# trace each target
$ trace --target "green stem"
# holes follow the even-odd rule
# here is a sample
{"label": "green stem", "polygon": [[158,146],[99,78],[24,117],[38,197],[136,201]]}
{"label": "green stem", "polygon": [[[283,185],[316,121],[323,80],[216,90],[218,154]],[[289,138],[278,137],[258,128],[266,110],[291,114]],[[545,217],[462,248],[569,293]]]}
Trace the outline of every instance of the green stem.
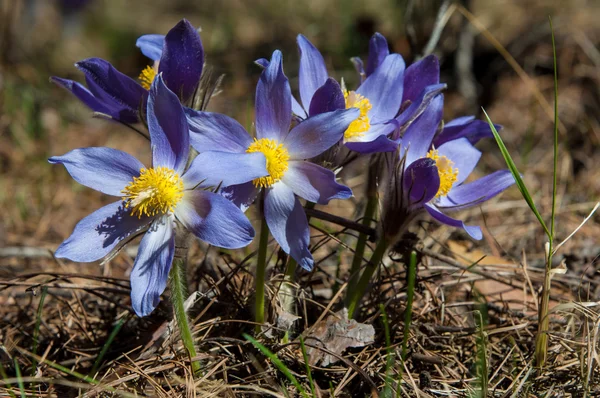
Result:
{"label": "green stem", "polygon": [[[363,261],[368,235],[364,233],[360,233],[358,238],[350,271],[350,277],[348,284],[346,298],[346,305],[348,306],[354,294],[355,289],[358,282],[361,268]],[[363,218],[362,219],[362,224],[367,227],[370,227],[375,215],[377,209],[378,203],[376,180],[376,175],[373,173],[369,173],[367,188],[367,194],[368,200]]]}
{"label": "green stem", "polygon": [[265,321],[265,278],[267,262],[267,250],[269,234],[269,231],[264,214],[261,221],[260,237],[258,253],[256,275],[255,279],[256,283],[255,296],[255,320],[256,324],[254,333],[259,334]]}
{"label": "green stem", "polygon": [[404,325],[402,349],[402,360],[405,361],[407,354],[407,345],[412,317],[412,310],[416,277],[417,256],[415,251],[411,251],[410,258],[407,271],[407,295],[406,306],[404,316]]}
{"label": "green stem", "polygon": [[348,307],[348,314],[349,318],[353,318],[360,302],[365,294],[368,285],[371,278],[377,269],[387,249],[388,244],[385,238],[381,238],[371,258],[359,280],[354,291]]}
{"label": "green stem", "polygon": [[175,316],[180,332],[181,338],[190,358],[193,373],[197,375],[200,371],[200,363],[192,359],[197,356],[189,323],[185,308],[185,301],[187,297],[186,266],[186,261],[185,257],[178,257],[176,256],[173,261],[170,276],[170,280],[171,298]]}

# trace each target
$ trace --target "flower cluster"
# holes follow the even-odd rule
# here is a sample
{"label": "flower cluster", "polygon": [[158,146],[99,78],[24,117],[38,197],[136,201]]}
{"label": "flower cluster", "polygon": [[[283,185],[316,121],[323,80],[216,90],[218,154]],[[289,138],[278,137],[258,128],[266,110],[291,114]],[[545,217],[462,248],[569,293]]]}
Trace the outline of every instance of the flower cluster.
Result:
{"label": "flower cluster", "polygon": [[135,44],[153,63],[142,71],[137,81],[119,72],[107,61],[93,57],[74,64],[84,73],[87,87],[74,81],[55,77],[51,80],[65,88],[94,111],[127,125],[140,122],[147,127],[152,161],[149,168],[130,155],[112,148],[81,148],[48,160],[63,165],[77,182],[119,199],[79,221],[72,235],[58,247],[55,256],[85,263],[109,257],[138,235],[143,235],[131,276],[132,306],[140,317],[152,312],[164,291],[173,259],[177,256],[177,238],[191,234],[212,245],[233,249],[248,245],[256,234],[244,212],[256,201],[274,239],[305,271],[315,266],[310,247],[309,223],[300,200],[326,206],[331,200],[351,198],[351,189],[337,182],[335,172],[314,162],[329,151],[342,150],[359,154],[385,153],[389,166],[381,221],[386,239],[391,240],[423,209],[441,223],[463,228],[477,240],[482,232],[446,215],[445,211],[476,205],[500,193],[514,182],[508,171],[500,171],[473,182],[465,182],[482,154],[473,145],[480,139],[491,134],[486,124],[473,118],[458,118],[441,128],[443,100],[437,57],[429,56],[407,67],[401,55],[390,53],[385,38],[377,33],[371,40],[367,65],[355,57],[360,84],[352,90],[330,76],[321,53],[304,36],[299,35],[299,101],[295,98],[283,69],[282,53],[276,49],[270,58],[256,61],[263,69],[255,93],[255,135],[251,135],[236,121],[226,115],[194,109],[204,65],[204,52],[198,31],[184,19],[165,35],[142,35]]}

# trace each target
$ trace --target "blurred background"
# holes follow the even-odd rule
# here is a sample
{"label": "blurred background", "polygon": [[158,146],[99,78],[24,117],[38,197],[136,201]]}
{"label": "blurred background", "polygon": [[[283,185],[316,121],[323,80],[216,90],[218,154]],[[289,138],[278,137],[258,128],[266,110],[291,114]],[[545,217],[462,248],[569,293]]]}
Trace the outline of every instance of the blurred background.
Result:
{"label": "blurred background", "polygon": [[[249,127],[253,118],[254,88],[261,70],[252,62],[281,48],[284,55],[284,67],[294,90],[297,86],[298,55],[295,42],[296,34],[303,33],[321,50],[333,74],[353,86],[358,78],[349,59],[354,56],[366,57],[369,37],[376,31],[386,36],[393,51],[402,54],[409,64],[425,50],[440,15],[446,22],[433,52],[441,59],[442,81],[447,83],[445,120],[471,114],[482,117],[480,106],[485,107],[495,123],[505,125],[502,135],[544,214],[549,214],[551,193],[553,81],[551,36],[547,16],[552,16],[556,33],[559,70],[561,141],[558,237],[565,238],[589,211],[600,195],[600,88],[600,0],[479,0],[450,2],[435,0],[253,0],[192,1],[186,0],[0,0],[0,247],[27,246],[55,249],[82,217],[111,199],[75,183],[62,167],[48,165],[47,158],[83,146],[108,146],[127,151],[146,161],[150,156],[144,140],[118,124],[91,118],[91,112],[71,95],[48,81],[52,75],[83,81],[83,76],[72,64],[89,56],[107,59],[122,72],[135,78],[149,62],[135,47],[136,38],[145,33],[165,33],[184,16],[200,29],[209,68],[216,74],[225,74],[222,94],[214,99],[209,110],[226,113]],[[469,221],[485,225],[487,241],[493,251],[519,255],[522,248],[543,246],[543,235],[515,188],[470,214]],[[588,258],[598,256],[599,216],[586,225],[565,250]],[[480,146],[487,151],[477,171],[478,176],[505,166],[493,139]],[[362,179],[343,176],[355,191],[361,189]],[[23,268],[23,263],[8,261],[1,273]],[[437,238],[449,237],[452,232],[444,229]]]}

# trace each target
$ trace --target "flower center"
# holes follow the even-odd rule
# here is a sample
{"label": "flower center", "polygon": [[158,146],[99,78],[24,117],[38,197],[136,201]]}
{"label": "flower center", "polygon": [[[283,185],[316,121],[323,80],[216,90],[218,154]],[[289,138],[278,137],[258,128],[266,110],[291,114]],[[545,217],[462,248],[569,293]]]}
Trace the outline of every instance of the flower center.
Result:
{"label": "flower center", "polygon": [[427,153],[426,157],[431,159],[435,161],[438,169],[438,173],[440,178],[440,186],[435,198],[447,195],[451,189],[457,178],[459,170],[456,168],[453,169],[454,163],[449,159],[445,156],[440,156],[437,150],[433,149]]}
{"label": "flower center", "polygon": [[154,79],[156,75],[156,69],[151,66],[146,66],[146,68],[142,70],[138,78],[142,87],[143,87],[147,90],[149,90]]}
{"label": "flower center", "polygon": [[132,207],[131,216],[137,215],[139,219],[143,216],[154,216],[158,214],[165,214],[168,212],[173,212],[176,206],[183,196],[184,185],[178,174],[172,169],[165,167],[158,167],[156,168],[141,168],[139,177],[134,177],[132,182],[121,192],[124,194],[125,207]]}
{"label": "flower center", "polygon": [[346,106],[346,109],[357,108],[360,110],[360,116],[352,122],[344,133],[344,137],[346,141],[352,141],[363,136],[366,131],[370,128],[370,121],[367,113],[371,110],[372,106],[367,98],[353,91],[344,90],[344,94]]}
{"label": "flower center", "polygon": [[269,187],[280,180],[288,169],[289,154],[282,144],[273,139],[263,138],[259,140],[255,139],[245,152],[249,153],[260,152],[264,154],[266,158],[266,168],[269,174],[268,176],[258,178],[253,180],[255,187],[260,187],[264,188]]}

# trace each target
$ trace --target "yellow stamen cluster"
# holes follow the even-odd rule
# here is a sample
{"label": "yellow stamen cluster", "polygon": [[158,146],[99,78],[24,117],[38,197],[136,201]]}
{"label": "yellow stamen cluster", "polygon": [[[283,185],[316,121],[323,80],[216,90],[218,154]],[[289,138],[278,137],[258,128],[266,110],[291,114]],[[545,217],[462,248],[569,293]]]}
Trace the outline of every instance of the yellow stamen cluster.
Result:
{"label": "yellow stamen cluster", "polygon": [[352,141],[363,136],[366,131],[370,128],[370,121],[367,113],[371,110],[372,106],[367,98],[353,91],[344,90],[344,94],[346,106],[346,109],[357,108],[360,110],[360,116],[352,122],[344,133],[344,137],[346,141]]}
{"label": "yellow stamen cluster", "polygon": [[453,169],[454,163],[449,159],[445,156],[440,156],[437,150],[433,149],[428,152],[426,157],[431,159],[435,161],[438,169],[438,173],[440,178],[440,186],[435,198],[447,195],[451,189],[457,178],[459,170],[456,168]]}
{"label": "yellow stamen cluster", "polygon": [[146,68],[142,70],[138,78],[140,82],[141,85],[147,90],[149,90],[154,79],[156,75],[156,69],[151,66],[146,66]]}
{"label": "yellow stamen cluster", "polygon": [[125,208],[133,207],[131,215],[140,218],[143,216],[153,216],[165,214],[168,212],[173,212],[176,206],[183,196],[184,186],[183,182],[177,173],[172,169],[165,167],[158,167],[156,168],[141,168],[139,177],[134,177],[132,182],[121,192],[124,194]]}
{"label": "yellow stamen cluster", "polygon": [[254,186],[264,188],[269,187],[280,180],[288,169],[289,154],[282,144],[273,139],[263,138],[259,140],[255,139],[245,152],[249,153],[260,152],[264,154],[266,158],[266,168],[269,174],[268,176],[258,178],[253,180]]}

